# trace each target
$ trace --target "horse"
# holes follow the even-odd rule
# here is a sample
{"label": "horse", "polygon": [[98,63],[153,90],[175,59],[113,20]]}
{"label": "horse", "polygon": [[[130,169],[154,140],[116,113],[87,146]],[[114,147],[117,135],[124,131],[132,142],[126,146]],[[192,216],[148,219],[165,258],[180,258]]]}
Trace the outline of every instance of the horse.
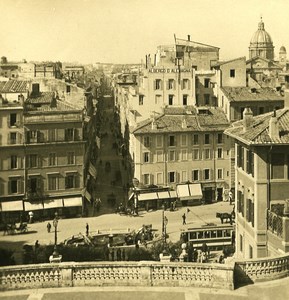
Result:
{"label": "horse", "polygon": [[226,222],[230,222],[231,226],[233,221],[232,214],[228,213],[218,213],[217,211],[216,216],[218,218],[220,218],[222,224],[223,224],[225,219]]}

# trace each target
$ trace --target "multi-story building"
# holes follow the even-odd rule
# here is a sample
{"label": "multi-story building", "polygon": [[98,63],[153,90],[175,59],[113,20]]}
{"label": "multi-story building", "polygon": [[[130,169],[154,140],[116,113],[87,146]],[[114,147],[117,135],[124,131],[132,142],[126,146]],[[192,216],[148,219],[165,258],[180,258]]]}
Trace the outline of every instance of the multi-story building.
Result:
{"label": "multi-story building", "polygon": [[140,123],[132,132],[130,140],[130,152],[134,160],[135,177],[139,179],[142,184],[149,185],[160,185],[169,186],[175,189],[177,184],[188,181],[201,184],[205,201],[210,202],[222,199],[224,189],[228,189],[230,185],[230,140],[223,136],[223,131],[230,125],[221,109],[202,107],[197,108],[188,106],[187,108],[165,108],[163,114],[146,120]]}
{"label": "multi-story building", "polygon": [[251,109],[245,109],[243,120],[235,122],[231,128],[225,130],[225,134],[234,139],[236,156],[235,175],[236,233],[236,256],[240,258],[256,258],[280,254],[289,251],[289,213],[288,209],[289,205],[288,201],[289,181],[289,138],[288,134],[289,130],[289,92],[287,96],[284,109],[253,117]]}
{"label": "multi-story building", "polygon": [[61,215],[67,216],[81,214],[82,210],[83,166],[83,158],[85,147],[82,130],[83,115],[81,109],[76,109],[67,103],[59,100],[56,93],[35,93],[38,89],[33,86],[32,92],[26,101],[22,95],[20,102],[6,102],[0,106],[2,143],[0,148],[1,166],[0,178],[1,186],[1,215],[3,220],[18,221],[20,214],[26,214],[30,211],[34,211],[36,218],[51,218],[56,211]]}

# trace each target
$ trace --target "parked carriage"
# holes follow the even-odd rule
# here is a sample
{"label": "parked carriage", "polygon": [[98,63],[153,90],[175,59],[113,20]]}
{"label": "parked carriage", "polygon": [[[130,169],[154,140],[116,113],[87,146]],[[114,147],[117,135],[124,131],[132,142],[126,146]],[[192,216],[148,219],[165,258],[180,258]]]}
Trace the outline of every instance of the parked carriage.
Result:
{"label": "parked carriage", "polygon": [[19,233],[24,233],[28,232],[28,227],[26,221],[25,223],[13,224],[6,224],[5,228],[4,229],[4,235],[6,234],[11,235]]}

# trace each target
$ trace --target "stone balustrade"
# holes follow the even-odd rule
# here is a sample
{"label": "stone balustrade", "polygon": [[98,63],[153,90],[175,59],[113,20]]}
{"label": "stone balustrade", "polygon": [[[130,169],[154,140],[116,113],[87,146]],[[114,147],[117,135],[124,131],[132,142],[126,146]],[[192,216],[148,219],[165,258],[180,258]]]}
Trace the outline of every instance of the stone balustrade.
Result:
{"label": "stone balustrade", "polygon": [[111,285],[118,286],[164,286],[187,287],[202,287],[228,289],[232,290],[234,287],[234,264],[212,264],[186,263],[172,262],[167,263],[142,261],[140,262],[98,262],[46,264],[0,267],[0,290],[35,288],[60,287],[71,286],[107,286]]}
{"label": "stone balustrade", "polygon": [[276,257],[270,257],[240,261],[235,261],[235,268],[234,275],[236,285],[241,285],[261,281],[267,281],[281,278],[289,276],[289,254]]}

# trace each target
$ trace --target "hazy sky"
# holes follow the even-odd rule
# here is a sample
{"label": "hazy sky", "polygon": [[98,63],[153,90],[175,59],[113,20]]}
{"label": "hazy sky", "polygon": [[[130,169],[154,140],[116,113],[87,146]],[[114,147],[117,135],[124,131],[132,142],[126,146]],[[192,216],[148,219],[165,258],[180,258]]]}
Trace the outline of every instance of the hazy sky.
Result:
{"label": "hazy sky", "polygon": [[174,33],[177,37],[186,38],[189,33],[192,40],[220,47],[220,53],[221,59],[228,59],[243,56],[248,56],[248,48],[251,37],[258,27],[258,23],[262,14],[265,25],[265,30],[271,35],[275,48],[275,55],[278,55],[280,46],[284,45],[287,49],[289,58],[289,0],[0,0],[1,21],[0,40],[0,56],[6,56],[10,61],[24,59],[29,60],[78,61],[82,63],[104,62],[137,63],[147,54],[154,53],[158,45],[174,43]]}

